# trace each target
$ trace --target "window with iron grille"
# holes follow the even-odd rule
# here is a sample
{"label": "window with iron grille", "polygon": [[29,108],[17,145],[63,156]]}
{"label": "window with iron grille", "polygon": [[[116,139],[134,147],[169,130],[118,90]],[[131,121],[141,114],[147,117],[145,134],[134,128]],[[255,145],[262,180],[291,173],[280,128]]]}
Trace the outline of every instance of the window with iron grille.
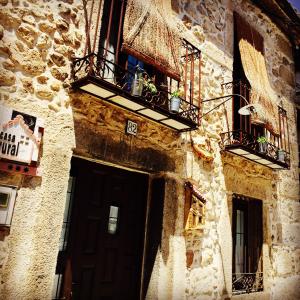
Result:
{"label": "window with iron grille", "polygon": [[233,264],[232,269],[233,275],[233,294],[248,293],[262,291],[263,289],[263,276],[262,253],[263,236],[262,209],[262,201],[240,195],[233,195],[232,233],[233,245]]}
{"label": "window with iron grille", "polygon": [[[290,152],[289,131],[287,113],[283,108],[283,104],[280,97],[272,87],[268,78],[266,64],[267,62],[264,55],[264,41],[263,36],[238,14],[234,12],[234,50],[233,73],[233,81],[223,85],[224,88],[234,93],[232,107],[231,126],[228,125],[228,131],[221,134],[222,142],[223,146],[229,151],[266,166],[275,169],[289,168],[290,162]],[[248,115],[240,112],[243,107],[251,107],[252,113]]]}

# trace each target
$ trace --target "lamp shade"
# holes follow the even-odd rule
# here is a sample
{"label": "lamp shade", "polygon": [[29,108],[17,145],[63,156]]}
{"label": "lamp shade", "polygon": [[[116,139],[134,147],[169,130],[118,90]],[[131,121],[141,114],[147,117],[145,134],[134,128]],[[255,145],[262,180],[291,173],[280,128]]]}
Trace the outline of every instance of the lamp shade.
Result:
{"label": "lamp shade", "polygon": [[238,111],[239,114],[242,115],[250,115],[256,112],[255,106],[252,104],[248,104],[248,105],[241,107]]}

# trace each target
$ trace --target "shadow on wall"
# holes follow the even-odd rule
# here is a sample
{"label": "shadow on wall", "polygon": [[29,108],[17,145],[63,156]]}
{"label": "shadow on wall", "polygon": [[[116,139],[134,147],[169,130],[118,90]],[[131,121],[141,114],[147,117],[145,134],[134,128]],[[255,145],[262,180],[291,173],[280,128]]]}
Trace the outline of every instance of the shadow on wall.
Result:
{"label": "shadow on wall", "polygon": [[149,210],[147,232],[147,237],[145,259],[144,277],[143,284],[143,298],[146,297],[151,279],[155,272],[155,264],[158,252],[160,253],[164,264],[167,266],[170,252],[170,237],[175,235],[177,215],[178,214],[177,193],[177,183],[174,179],[154,178],[151,184],[151,196]]}
{"label": "shadow on wall", "polygon": [[175,160],[165,150],[154,148],[152,144],[138,136],[131,136],[119,131],[113,131],[106,127],[91,125],[86,121],[74,119],[75,132],[76,136],[76,146],[75,153],[81,155],[95,158],[137,169],[153,172],[169,171],[174,173],[175,167]]}
{"label": "shadow on wall", "polygon": [[151,187],[151,197],[150,202],[147,229],[147,235],[145,259],[144,268],[143,293],[142,298],[144,299],[147,293],[156,258],[158,252],[161,248],[162,232],[163,218],[165,182],[165,178],[156,178],[152,180]]}

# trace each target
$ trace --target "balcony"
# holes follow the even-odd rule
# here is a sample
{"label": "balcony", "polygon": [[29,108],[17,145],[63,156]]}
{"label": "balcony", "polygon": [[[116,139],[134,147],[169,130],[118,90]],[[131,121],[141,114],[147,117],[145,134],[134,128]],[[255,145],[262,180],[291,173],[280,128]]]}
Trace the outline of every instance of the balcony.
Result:
{"label": "balcony", "polygon": [[[285,110],[279,107],[278,110],[278,115],[280,127],[280,136],[273,136],[267,129],[262,126],[259,126],[251,123],[251,116],[243,116],[238,114],[237,112],[239,108],[248,104],[240,97],[233,96],[232,101],[233,112],[232,119],[232,130],[221,133],[221,146],[223,151],[229,152],[247,159],[275,170],[286,169],[290,168],[290,154],[287,117]],[[224,85],[225,89],[232,89],[233,93],[242,95],[245,99],[250,100],[251,89],[246,84],[239,81],[240,82],[231,82]],[[267,139],[264,143],[259,143],[258,139],[263,136]]]}
{"label": "balcony", "polygon": [[[148,12],[144,14],[141,23],[140,16],[132,11],[145,11],[141,2],[129,3],[123,0],[114,1],[101,1],[97,8],[87,1],[83,1],[84,15],[86,30],[86,42],[83,57],[73,59],[71,70],[71,82],[73,89],[88,93],[103,101],[116,105],[143,117],[149,119],[180,132],[193,130],[198,127],[200,99],[201,71],[201,51],[180,36],[179,32],[164,19],[160,10],[160,6],[150,1],[148,7]],[[171,105],[173,96],[179,89],[183,92],[176,108]],[[135,8],[126,9],[127,5],[133,5]],[[131,24],[140,24],[137,28]]]}
{"label": "balcony", "polygon": [[136,74],[130,70],[112,62],[104,56],[95,53],[91,53],[81,58],[77,58],[73,61],[72,68],[72,87],[93,95],[103,100],[124,108],[144,117],[145,117],[179,131],[187,131],[196,129],[198,125],[199,107],[195,105],[190,101],[180,98],[180,105],[177,113],[170,109],[171,94],[169,86],[156,86],[157,91],[154,93],[143,87],[141,95],[133,95],[132,90],[133,82]]}
{"label": "balcony", "polygon": [[273,144],[266,141],[264,148],[258,143],[256,138],[252,135],[242,130],[235,130],[233,131],[225,132],[221,134],[221,143],[224,150],[240,156],[273,169],[284,169],[289,168],[289,153],[283,150],[283,154],[279,154],[280,148]]}

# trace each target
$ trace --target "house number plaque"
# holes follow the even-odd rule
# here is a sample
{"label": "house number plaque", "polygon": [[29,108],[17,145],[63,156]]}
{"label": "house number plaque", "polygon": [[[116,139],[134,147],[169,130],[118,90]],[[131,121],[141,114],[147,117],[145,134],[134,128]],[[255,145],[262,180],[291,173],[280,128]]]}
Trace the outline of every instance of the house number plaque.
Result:
{"label": "house number plaque", "polygon": [[137,135],[137,127],[138,129],[137,123],[134,122],[130,120],[127,120],[126,127],[126,133],[129,134],[133,135]]}

